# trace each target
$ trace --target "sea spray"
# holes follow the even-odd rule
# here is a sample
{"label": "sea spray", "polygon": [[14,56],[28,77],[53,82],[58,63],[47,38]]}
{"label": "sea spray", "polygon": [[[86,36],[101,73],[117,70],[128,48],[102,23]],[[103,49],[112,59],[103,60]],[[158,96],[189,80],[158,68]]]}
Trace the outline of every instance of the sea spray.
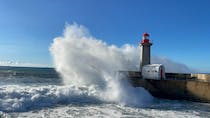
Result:
{"label": "sea spray", "polygon": [[137,49],[133,46],[129,45],[125,45],[120,48],[113,45],[109,46],[104,42],[93,37],[89,35],[87,29],[82,26],[78,26],[77,24],[67,26],[64,32],[64,36],[62,37],[55,38],[53,43],[50,49],[54,59],[54,63],[57,71],[63,76],[64,84],[72,83],[81,85],[82,84],[100,85],[105,83],[106,80],[113,77],[116,71],[121,70],[136,70],[137,68],[138,59],[135,53]]}
{"label": "sea spray", "polygon": [[120,105],[138,106],[146,106],[150,104],[152,100],[152,96],[143,88],[141,87],[137,87],[135,88],[130,84],[129,79],[125,73],[117,73],[116,76],[116,78],[109,81],[108,89],[109,89],[106,94],[107,94],[108,100],[115,101],[118,103],[122,104]]}
{"label": "sea spray", "polygon": [[84,26],[78,25],[76,23],[66,26],[63,36],[55,38],[50,48],[53,57],[56,70],[60,73],[63,78],[64,84],[69,84],[77,86],[81,86],[92,87],[96,89],[100,94],[99,96],[101,100],[109,101],[118,103],[126,105],[139,106],[145,105],[144,102],[148,103],[152,101],[153,97],[146,91],[142,88],[135,88],[131,86],[129,82],[126,81],[126,79],[121,79],[115,76],[116,72],[120,70],[138,70],[138,48],[128,44],[121,46],[123,47],[118,47],[114,45],[107,45],[104,41],[97,39],[90,35],[88,31]]}

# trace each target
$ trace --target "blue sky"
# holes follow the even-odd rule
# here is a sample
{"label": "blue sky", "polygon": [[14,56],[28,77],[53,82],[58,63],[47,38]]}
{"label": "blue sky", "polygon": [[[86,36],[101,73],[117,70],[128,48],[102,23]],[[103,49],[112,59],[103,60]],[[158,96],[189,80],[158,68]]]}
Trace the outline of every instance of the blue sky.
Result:
{"label": "blue sky", "polygon": [[210,1],[206,0],[198,1],[200,0],[120,0],[0,0],[0,61],[19,61],[25,63],[29,63],[52,66],[52,60],[48,49],[54,38],[61,35],[65,26],[65,23],[71,23],[75,22],[88,28],[93,36],[97,38],[102,39],[109,44],[113,44],[120,46],[126,43],[132,44],[137,46],[143,32],[149,32],[153,41],[152,54],[154,56],[161,56],[166,57],[180,63],[183,63],[190,67],[199,69],[204,72],[210,72],[210,44]]}

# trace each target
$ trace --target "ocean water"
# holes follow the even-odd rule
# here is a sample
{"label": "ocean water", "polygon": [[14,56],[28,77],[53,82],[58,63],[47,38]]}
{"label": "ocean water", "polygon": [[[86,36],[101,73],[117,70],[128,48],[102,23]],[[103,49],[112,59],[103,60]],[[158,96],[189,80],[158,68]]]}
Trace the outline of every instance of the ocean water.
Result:
{"label": "ocean water", "polygon": [[[188,118],[205,117],[210,117],[210,105],[208,104],[185,101],[175,101],[159,99],[154,97],[147,91],[143,88],[139,87],[135,88],[128,82],[129,78],[117,72],[120,70],[128,70],[139,71],[139,48],[130,44],[126,44],[120,47],[108,44],[102,40],[96,38],[89,34],[88,29],[81,25],[75,23],[66,26],[63,35],[55,38],[50,46],[49,50],[52,56],[54,69],[52,68],[38,68],[16,67],[0,67],[0,117],[28,118],[52,118],[91,117],[100,117],[117,118],[121,117],[128,118],[134,117],[165,118],[190,117]],[[152,62],[164,64],[166,71],[177,72],[187,72],[192,70],[187,67],[161,58],[155,58]]]}
{"label": "ocean water", "polygon": [[[155,98],[150,95],[147,91],[142,88],[133,88],[137,90],[134,94],[139,94],[140,100],[136,100],[141,103],[129,102],[130,101],[135,101],[136,99],[134,95],[127,100],[117,99],[108,99],[103,93],[100,88],[92,86],[88,86],[64,85],[61,78],[52,68],[34,68],[12,67],[0,67],[0,117],[15,118],[19,117],[20,118],[27,117],[38,118],[54,118],[85,117],[129,117],[135,117],[142,118],[146,117],[153,118],[151,117],[160,118],[167,118],[172,117],[177,118],[177,117],[181,118],[190,117],[188,118],[205,117],[210,117],[210,104],[204,103],[200,103],[185,101],[167,100]],[[129,86],[129,83],[125,82],[120,84],[124,86]],[[121,95],[117,95],[123,98],[127,98]],[[134,90],[129,89],[129,93]],[[112,93],[112,97],[114,97]]]}

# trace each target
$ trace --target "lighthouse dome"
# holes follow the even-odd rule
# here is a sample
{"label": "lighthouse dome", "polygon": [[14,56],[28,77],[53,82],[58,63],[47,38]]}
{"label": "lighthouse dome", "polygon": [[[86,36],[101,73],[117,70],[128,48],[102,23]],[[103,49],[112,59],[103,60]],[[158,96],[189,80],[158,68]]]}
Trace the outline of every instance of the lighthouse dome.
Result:
{"label": "lighthouse dome", "polygon": [[144,33],[143,36],[145,37],[149,37],[149,34],[148,33]]}

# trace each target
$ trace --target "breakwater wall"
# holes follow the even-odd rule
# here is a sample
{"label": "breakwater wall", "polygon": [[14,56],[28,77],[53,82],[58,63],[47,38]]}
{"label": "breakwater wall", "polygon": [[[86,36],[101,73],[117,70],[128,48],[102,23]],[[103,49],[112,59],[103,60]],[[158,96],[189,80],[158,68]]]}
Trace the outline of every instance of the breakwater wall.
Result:
{"label": "breakwater wall", "polygon": [[136,87],[143,87],[149,91],[153,96],[161,98],[170,99],[187,100],[199,102],[210,102],[210,83],[208,82],[197,81],[187,80],[160,80],[142,79],[131,79],[131,83]]}
{"label": "breakwater wall", "polygon": [[134,87],[142,87],[146,89],[155,97],[163,98],[167,99],[180,100],[186,100],[198,102],[206,102],[210,103],[210,74],[194,74],[174,73],[166,73],[166,78],[161,80],[157,80],[146,78],[143,79],[141,73],[142,72],[128,71],[126,72],[122,72],[124,73],[128,76],[130,81]]}

